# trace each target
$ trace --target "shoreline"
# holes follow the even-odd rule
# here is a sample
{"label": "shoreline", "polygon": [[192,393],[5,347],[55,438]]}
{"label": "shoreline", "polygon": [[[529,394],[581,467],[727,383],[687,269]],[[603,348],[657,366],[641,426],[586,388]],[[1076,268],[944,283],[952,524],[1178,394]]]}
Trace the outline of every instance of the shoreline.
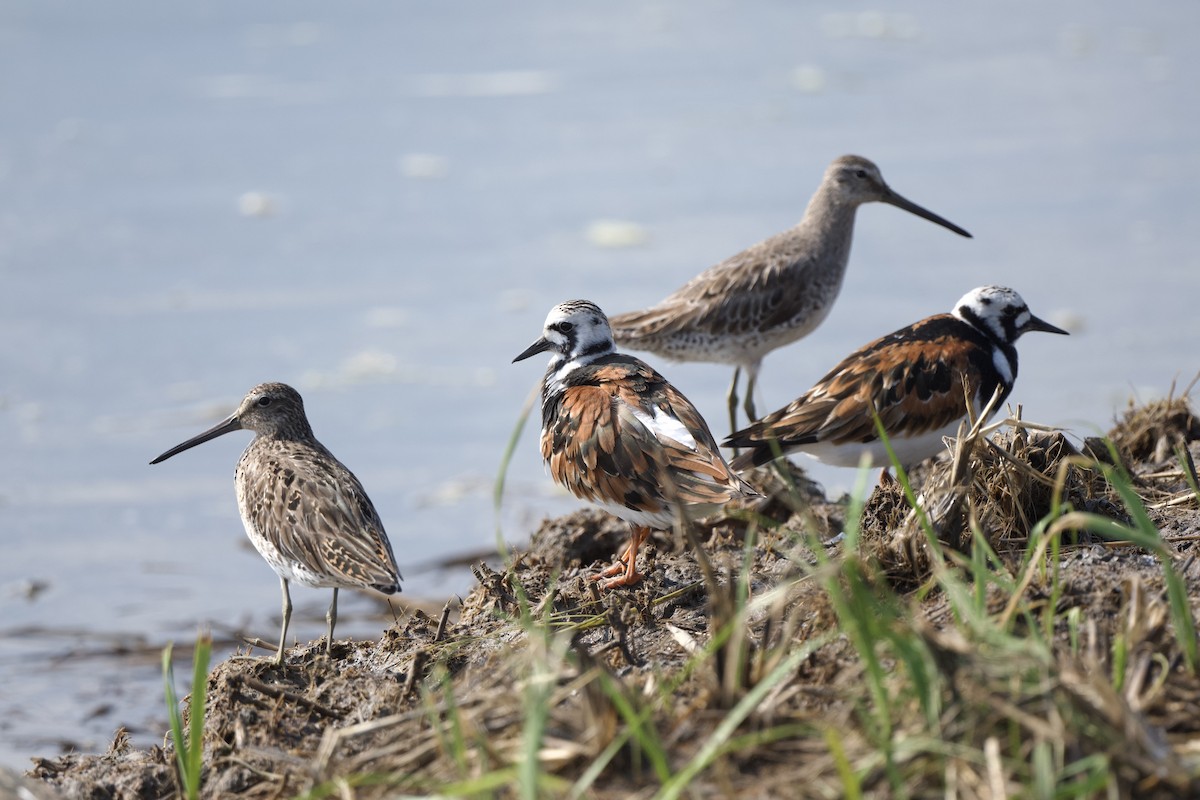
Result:
{"label": "shoreline", "polygon": [[[1062,435],[1020,425],[988,442],[959,443],[958,463],[943,458],[915,474],[938,536],[931,540],[909,507],[900,481],[874,488],[859,517],[853,503],[831,501],[794,466],[787,474],[793,489],[771,469],[751,474],[767,501],[700,526],[701,553],[666,532],[654,533],[641,585],[601,594],[586,577],[621,548],[626,525],[593,510],[546,521],[505,569],[474,565],[476,586],[444,620],[420,611],[406,615],[377,642],[334,642],[332,658],[323,657],[321,640],[291,649],[283,668],[259,658],[233,657],[210,670],[204,734],[203,797],[337,796],[386,797],[396,793],[518,796],[520,785],[540,796],[675,796],[674,792],[786,797],[903,790],[920,793],[1000,779],[1011,793],[1034,785],[1115,787],[1153,798],[1200,790],[1200,683],[1193,661],[1200,569],[1193,557],[1200,534],[1200,501],[1178,459],[1181,444],[1200,457],[1200,425],[1183,398],[1132,409],[1109,434],[1133,479],[1123,484],[1106,447],[1089,439],[1082,456]],[[36,759],[31,775],[70,797],[158,797],[176,791],[170,748],[134,749],[118,734],[107,754]],[[1162,533],[1161,543],[1136,539],[1143,517]],[[1124,544],[1096,534],[1100,526],[1130,532]]]}

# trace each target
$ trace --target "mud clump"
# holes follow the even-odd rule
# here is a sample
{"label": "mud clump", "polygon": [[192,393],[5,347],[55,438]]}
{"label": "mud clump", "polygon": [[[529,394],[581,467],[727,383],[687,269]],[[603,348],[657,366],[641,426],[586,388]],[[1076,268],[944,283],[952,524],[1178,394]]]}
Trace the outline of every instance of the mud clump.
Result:
{"label": "mud clump", "polygon": [[[685,774],[692,797],[776,797],[844,795],[848,765],[862,794],[941,794],[950,775],[960,787],[992,785],[982,766],[989,758],[1014,796],[1047,775],[1065,785],[1084,774],[1126,796],[1179,797],[1200,792],[1200,680],[1190,668],[1162,563],[1169,562],[1192,598],[1200,592],[1193,540],[1200,536],[1200,507],[1183,470],[1134,459],[1168,441],[1194,442],[1194,417],[1173,408],[1152,423],[1126,417],[1111,434],[1127,465],[1110,464],[1056,432],[1018,424],[990,439],[960,440],[956,451],[913,475],[933,540],[896,481],[879,485],[866,503],[858,537],[845,538],[847,502],[830,502],[796,465],[754,471],[748,477],[764,497],[694,526],[698,551],[680,533],[655,532],[639,561],[643,583],[603,593],[590,578],[614,559],[627,542],[628,525],[594,510],[547,521],[503,568],[477,563],[475,588],[443,616],[413,610],[375,642],[336,642],[328,658],[320,641],[290,650],[284,664],[235,656],[209,673],[202,797],[346,796],[369,799],[408,794],[519,796],[518,783],[533,774],[538,796],[641,797]],[[165,797],[175,792],[171,749],[132,750],[118,738],[108,754],[37,760],[31,775],[66,798]],[[1160,533],[1166,555],[1064,526],[1056,560],[1048,554],[1045,520],[1080,511],[1123,525],[1139,514],[1115,481],[1124,466]],[[986,574],[974,574],[970,555],[986,542]],[[965,607],[954,586],[975,598]],[[906,755],[885,764],[888,748]]]}

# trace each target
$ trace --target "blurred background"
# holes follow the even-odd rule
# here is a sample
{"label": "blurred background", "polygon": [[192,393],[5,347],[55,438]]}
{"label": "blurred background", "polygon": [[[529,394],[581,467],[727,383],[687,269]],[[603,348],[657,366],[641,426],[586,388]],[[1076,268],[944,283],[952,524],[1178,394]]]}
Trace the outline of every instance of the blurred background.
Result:
{"label": "blurred background", "polygon": [[[203,3],[7,1],[0,8],[0,765],[27,766],[28,756],[104,748],[120,724],[141,744],[160,741],[165,727],[157,655],[166,641],[190,642],[200,626],[274,639],[280,604],[276,577],[245,540],[234,501],[233,468],[250,435],[231,434],[151,468],[150,458],[217,421],[258,381],[285,380],[301,390],[317,436],[359,475],[381,513],[407,580],[398,605],[468,591],[470,572],[445,560],[493,549],[498,537],[520,544],[543,516],[575,508],[543,475],[532,424],[518,442],[500,519],[493,513],[492,485],[521,409],[545,364],[508,362],[535,338],[552,304],[584,296],[612,313],[652,304],[705,267],[796,222],[831,158],[853,152],[875,160],[894,189],[973,232],[969,241],[894,208],[873,204],[860,210],[849,273],[838,305],[817,333],[766,358],[757,404],[762,412],[789,402],[859,344],[952,305],[967,289],[993,282],[1017,287],[1035,313],[1072,330],[1072,338],[1033,336],[1021,341],[1021,373],[1012,399],[1031,420],[1064,425],[1083,436],[1107,427],[1132,396],[1144,401],[1190,381],[1200,367],[1195,221],[1200,215],[1198,4],[1079,0],[982,4],[794,2],[313,2]],[[650,360],[696,403],[722,435],[728,367]],[[329,592],[296,588],[292,635],[305,642],[322,635]],[[376,637],[390,619],[373,601],[345,597],[338,628],[342,636]],[[833,495],[851,485],[852,471],[813,470]]]}

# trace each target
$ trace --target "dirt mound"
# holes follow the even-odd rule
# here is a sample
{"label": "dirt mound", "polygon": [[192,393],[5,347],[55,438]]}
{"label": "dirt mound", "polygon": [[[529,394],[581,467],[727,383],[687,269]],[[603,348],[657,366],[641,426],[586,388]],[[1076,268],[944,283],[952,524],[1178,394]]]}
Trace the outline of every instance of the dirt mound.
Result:
{"label": "dirt mound", "polygon": [[[414,611],[373,642],[337,642],[327,658],[319,641],[290,651],[283,667],[255,658],[232,658],[212,670],[204,729],[204,797],[393,796],[398,793],[497,796],[581,796],[612,798],[687,791],[692,797],[944,794],[952,783],[965,797],[1056,788],[1072,797],[1104,793],[1172,798],[1200,790],[1200,690],[1190,617],[1200,578],[1191,553],[1200,532],[1200,503],[1184,471],[1134,458],[1162,450],[1158,442],[1194,442],[1194,417],[1173,405],[1166,412],[1125,418],[1111,436],[1135,477],[1076,448],[1061,433],[1018,425],[991,439],[961,440],[954,456],[922,468],[916,487],[928,524],[912,511],[900,482],[881,484],[869,498],[857,528],[839,536],[856,517],[847,501],[829,502],[798,468],[757,470],[749,476],[765,497],[696,526],[697,549],[681,534],[658,531],[645,547],[643,584],[603,593],[590,578],[623,548],[629,528],[597,511],[548,520],[502,571],[477,564],[475,589],[440,620]],[[108,754],[39,761],[32,774],[71,797],[162,797],[174,789],[170,750],[132,751],[118,740]],[[1095,531],[1138,533],[1151,518],[1159,537],[1140,546]]]}

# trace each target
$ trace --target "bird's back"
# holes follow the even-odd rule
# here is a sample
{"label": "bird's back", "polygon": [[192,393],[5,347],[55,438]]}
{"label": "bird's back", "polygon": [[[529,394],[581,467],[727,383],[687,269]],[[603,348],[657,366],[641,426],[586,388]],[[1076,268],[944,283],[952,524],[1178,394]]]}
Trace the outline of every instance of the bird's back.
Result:
{"label": "bird's back", "polygon": [[726,464],[709,429],[693,405],[653,369],[636,358],[615,353],[572,371],[558,394],[547,397],[543,409],[542,453],[555,480],[579,497],[608,506],[615,504],[652,513],[671,514],[670,507],[676,505],[701,514],[734,498],[755,494]]}
{"label": "bird's back", "polygon": [[[744,360],[746,351],[755,351],[757,359],[772,349],[808,335],[826,317],[840,289],[849,252],[849,237],[840,237],[820,252],[814,247],[811,226],[804,223],[762,241],[708,269],[657,304],[646,309],[619,314],[610,319],[615,341],[627,346],[650,351],[681,360],[711,360],[735,363]],[[722,352],[729,348],[737,357]],[[687,357],[694,350],[696,359]]]}
{"label": "bird's back", "polygon": [[872,411],[877,413],[891,439],[935,436],[967,414],[967,397],[976,410],[991,397],[999,382],[992,364],[994,347],[984,334],[949,313],[936,315],[873,341],[846,357],[800,398],[727,438],[727,446],[751,449],[733,462],[737,469],[768,462],[774,456],[774,442],[784,449],[826,453],[825,461],[834,456],[833,448],[875,442],[878,438]]}
{"label": "bird's back", "polygon": [[237,466],[236,481],[239,507],[249,538],[279,575],[307,586],[372,588],[387,593],[399,592],[401,576],[392,549],[377,512],[358,479],[319,442],[257,437],[246,450]]}

